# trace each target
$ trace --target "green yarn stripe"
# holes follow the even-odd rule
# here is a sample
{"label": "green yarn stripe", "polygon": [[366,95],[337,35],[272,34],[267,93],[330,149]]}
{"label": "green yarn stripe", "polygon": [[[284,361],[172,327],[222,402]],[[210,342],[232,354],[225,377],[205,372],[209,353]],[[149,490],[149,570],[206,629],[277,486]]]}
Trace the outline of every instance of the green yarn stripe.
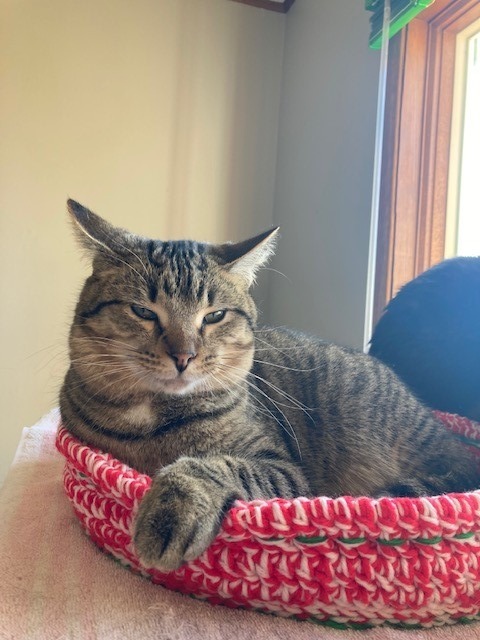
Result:
{"label": "green yarn stripe", "polygon": [[325,542],[328,538],[328,536],[309,537],[299,536],[294,539],[304,544],[319,544]]}
{"label": "green yarn stripe", "polygon": [[[414,542],[418,544],[431,545],[437,544],[445,539],[448,540],[452,539],[461,540],[469,539],[475,536],[475,532],[471,531],[454,535],[450,538],[444,538],[440,536],[429,538],[401,539],[403,538],[387,539],[378,538],[374,541],[379,544],[387,546],[399,546],[408,542]],[[297,536],[293,539],[302,544],[311,545],[321,544],[330,539],[334,539],[339,542],[352,545],[365,543],[369,538],[365,537],[347,538],[343,537],[335,538],[331,538],[328,536]],[[278,537],[271,537],[262,541],[265,542],[282,542],[286,538]]]}
{"label": "green yarn stripe", "polygon": [[[350,622],[346,623],[340,623],[330,618],[320,619],[313,617],[302,620],[315,624],[318,626],[322,626],[342,630],[357,630],[362,631],[382,627],[386,627],[407,630],[418,630],[427,628],[431,628],[419,623],[410,623],[402,622],[394,623],[386,621],[381,624],[361,623]],[[480,614],[478,613],[468,617],[451,618],[456,623],[468,625],[468,624],[477,623],[480,619]]]}
{"label": "green yarn stripe", "polygon": [[[398,622],[386,621],[374,624],[370,622],[361,623],[352,621],[346,622],[340,622],[331,617],[319,618],[313,616],[306,618],[292,613],[288,618],[297,620],[300,622],[310,623],[315,625],[342,630],[353,630],[364,631],[375,628],[387,627],[389,628],[407,630],[418,630],[431,628],[430,623],[428,626],[419,622],[411,623],[399,621]],[[463,616],[456,618],[450,617],[450,623],[469,625],[480,621],[480,612],[467,616]],[[269,616],[276,615],[273,611],[256,607],[240,606],[239,609],[249,609],[262,615]],[[203,601],[208,600],[208,596],[201,596],[194,594],[188,594],[191,599]],[[443,621],[442,626],[449,623]]]}

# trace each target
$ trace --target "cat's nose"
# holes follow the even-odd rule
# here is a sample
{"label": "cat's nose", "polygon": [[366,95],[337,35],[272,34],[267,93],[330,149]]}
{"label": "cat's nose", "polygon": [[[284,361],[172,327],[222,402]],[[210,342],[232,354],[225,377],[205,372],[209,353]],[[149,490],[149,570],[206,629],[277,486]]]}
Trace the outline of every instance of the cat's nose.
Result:
{"label": "cat's nose", "polygon": [[174,359],[176,368],[180,373],[186,370],[190,361],[196,357],[197,353],[188,352],[190,353],[170,353],[169,355]]}

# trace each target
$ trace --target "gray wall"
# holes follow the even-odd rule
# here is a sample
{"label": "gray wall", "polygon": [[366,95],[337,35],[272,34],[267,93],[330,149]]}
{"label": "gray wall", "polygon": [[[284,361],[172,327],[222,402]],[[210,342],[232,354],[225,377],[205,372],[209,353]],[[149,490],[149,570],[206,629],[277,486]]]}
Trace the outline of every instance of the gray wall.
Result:
{"label": "gray wall", "polygon": [[375,125],[379,54],[368,49],[369,15],[359,0],[297,0],[287,16],[286,25],[277,164],[274,222],[281,226],[281,238],[272,267],[286,274],[290,281],[272,271],[270,278],[268,322],[277,325],[287,325],[318,334],[326,339],[358,347],[362,347],[364,318]]}

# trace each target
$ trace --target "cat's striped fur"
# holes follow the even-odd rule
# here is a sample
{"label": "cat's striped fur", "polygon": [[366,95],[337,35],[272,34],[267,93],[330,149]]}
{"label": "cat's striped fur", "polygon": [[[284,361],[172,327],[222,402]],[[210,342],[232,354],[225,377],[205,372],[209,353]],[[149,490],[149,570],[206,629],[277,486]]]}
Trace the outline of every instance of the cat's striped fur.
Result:
{"label": "cat's striped fur", "polygon": [[478,480],[467,450],[445,431],[387,367],[369,356],[284,329],[256,329],[256,308],[248,291],[257,270],[273,251],[275,230],[239,244],[211,245],[192,242],[163,242],[142,238],[113,227],[74,201],[69,201],[69,210],[83,243],[93,255],[93,272],[85,284],[78,303],[70,335],[70,366],[60,396],[63,423],[73,434],[89,444],[109,452],[134,467],[155,476],[152,489],[141,504],[136,524],[135,545],[144,563],[168,570],[201,553],[214,537],[222,517],[235,499],[324,495],[412,495],[475,488]]}

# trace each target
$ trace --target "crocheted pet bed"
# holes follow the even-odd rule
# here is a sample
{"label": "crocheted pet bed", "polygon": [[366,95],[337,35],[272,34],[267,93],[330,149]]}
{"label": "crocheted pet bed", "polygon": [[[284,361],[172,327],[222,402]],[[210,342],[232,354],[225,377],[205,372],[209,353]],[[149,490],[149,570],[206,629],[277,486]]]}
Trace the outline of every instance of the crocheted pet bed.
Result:
{"label": "crocheted pet bed", "polygon": [[[316,498],[280,499],[239,502],[228,512],[218,536],[202,556],[173,572],[165,573],[143,568],[136,556],[132,541],[132,524],[139,502],[148,490],[152,480],[106,454],[85,446],[60,426],[56,446],[66,459],[64,482],[67,494],[81,523],[95,543],[134,570],[169,588],[234,607],[247,607],[335,626],[360,628],[386,623],[404,626],[427,626],[480,619],[480,491],[419,498]],[[442,421],[479,453],[480,424],[443,414]]]}

